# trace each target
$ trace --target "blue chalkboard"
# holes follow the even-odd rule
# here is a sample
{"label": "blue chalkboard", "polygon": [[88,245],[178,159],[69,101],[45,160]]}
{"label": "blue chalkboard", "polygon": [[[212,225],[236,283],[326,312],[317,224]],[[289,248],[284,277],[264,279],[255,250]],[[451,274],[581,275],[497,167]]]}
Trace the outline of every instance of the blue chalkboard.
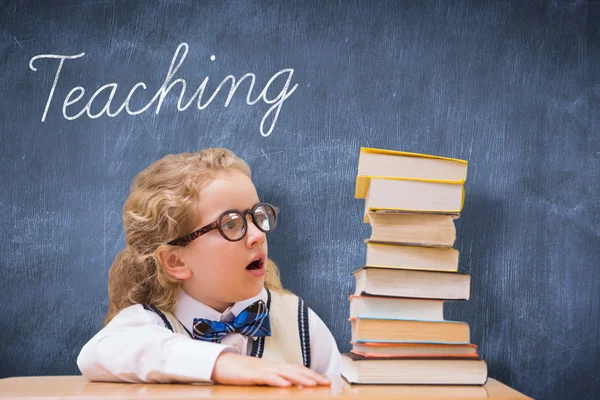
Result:
{"label": "blue chalkboard", "polygon": [[469,160],[464,210],[457,224],[461,271],[472,273],[472,299],[447,305],[446,318],[468,322],[491,376],[537,399],[597,398],[600,394],[600,273],[600,8],[597,2],[476,1],[210,2],[182,1],[30,1],[0,1],[0,153],[1,299],[0,376],[78,374],[75,358],[85,342],[99,329],[107,309],[107,270],[124,244],[120,213],[133,176],[163,155],[214,147],[227,147],[249,162],[260,197],[282,209],[278,230],[269,237],[269,255],[280,267],[284,285],[304,298],[332,330],[341,351],[349,350],[348,296],[355,284],[349,273],[363,264],[369,227],[361,222],[363,202],[352,197],[360,146],[433,154]]}

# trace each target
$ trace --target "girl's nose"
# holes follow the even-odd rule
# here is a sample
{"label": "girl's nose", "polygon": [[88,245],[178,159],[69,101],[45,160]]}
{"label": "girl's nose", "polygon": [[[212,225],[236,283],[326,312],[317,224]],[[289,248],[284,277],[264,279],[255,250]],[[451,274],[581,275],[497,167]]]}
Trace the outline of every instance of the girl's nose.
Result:
{"label": "girl's nose", "polygon": [[247,215],[247,230],[246,234],[247,244],[248,247],[252,247],[256,243],[261,243],[265,241],[266,234],[259,229],[254,223],[251,215]]}

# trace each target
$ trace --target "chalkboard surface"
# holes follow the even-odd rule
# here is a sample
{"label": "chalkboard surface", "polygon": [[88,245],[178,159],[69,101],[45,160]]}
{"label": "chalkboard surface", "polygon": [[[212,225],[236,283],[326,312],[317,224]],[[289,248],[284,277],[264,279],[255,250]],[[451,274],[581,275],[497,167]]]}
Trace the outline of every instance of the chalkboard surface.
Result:
{"label": "chalkboard surface", "polygon": [[596,2],[446,1],[379,2],[365,1],[316,2],[38,1],[0,1],[0,137],[1,143],[0,242],[2,325],[0,336],[0,376],[77,374],[76,357],[83,344],[99,329],[107,307],[107,270],[124,243],[120,212],[132,178],[153,161],[169,153],[193,151],[207,147],[228,147],[250,164],[260,197],[282,209],[279,229],[269,237],[269,256],[280,266],[284,285],[304,298],[331,329],[342,352],[349,349],[348,295],[355,285],[349,273],[363,264],[369,227],[361,222],[362,201],[352,196],[360,146],[436,154],[470,161],[464,210],[457,224],[461,271],[473,274],[472,299],[447,305],[446,318],[468,322],[491,376],[537,399],[591,399],[600,396],[600,169],[600,9]]}

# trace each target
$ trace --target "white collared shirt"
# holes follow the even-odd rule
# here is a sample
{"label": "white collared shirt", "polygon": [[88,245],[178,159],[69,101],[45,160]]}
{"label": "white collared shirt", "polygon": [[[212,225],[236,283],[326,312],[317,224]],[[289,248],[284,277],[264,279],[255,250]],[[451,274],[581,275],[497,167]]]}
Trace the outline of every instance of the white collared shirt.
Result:
{"label": "white collared shirt", "polygon": [[[224,351],[248,355],[251,350],[254,339],[235,333],[225,336],[220,343],[197,340],[175,333],[164,327],[162,319],[154,312],[145,310],[142,305],[137,304],[125,308],[84,345],[77,359],[78,366],[84,376],[92,381],[139,382],[150,382],[170,383],[174,382],[199,383],[209,383],[215,363],[219,355]],[[309,308],[309,321],[311,356],[311,369],[336,380],[339,376],[341,357],[334,338],[324,322]],[[192,333],[193,318],[204,318],[215,321],[229,322],[242,311],[257,300],[263,300],[266,304],[267,294],[264,288],[257,296],[237,303],[221,313],[196,300],[181,290],[174,314],[183,325]]]}

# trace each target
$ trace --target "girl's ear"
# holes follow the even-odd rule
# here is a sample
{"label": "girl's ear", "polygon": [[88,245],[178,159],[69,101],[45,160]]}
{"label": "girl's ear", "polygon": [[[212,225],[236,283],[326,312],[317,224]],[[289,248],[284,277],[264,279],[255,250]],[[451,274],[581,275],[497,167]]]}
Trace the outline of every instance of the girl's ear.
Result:
{"label": "girl's ear", "polygon": [[162,245],[158,247],[156,253],[157,257],[165,270],[172,276],[181,280],[184,280],[189,278],[193,275],[191,270],[181,257],[179,251],[170,249],[166,246]]}

